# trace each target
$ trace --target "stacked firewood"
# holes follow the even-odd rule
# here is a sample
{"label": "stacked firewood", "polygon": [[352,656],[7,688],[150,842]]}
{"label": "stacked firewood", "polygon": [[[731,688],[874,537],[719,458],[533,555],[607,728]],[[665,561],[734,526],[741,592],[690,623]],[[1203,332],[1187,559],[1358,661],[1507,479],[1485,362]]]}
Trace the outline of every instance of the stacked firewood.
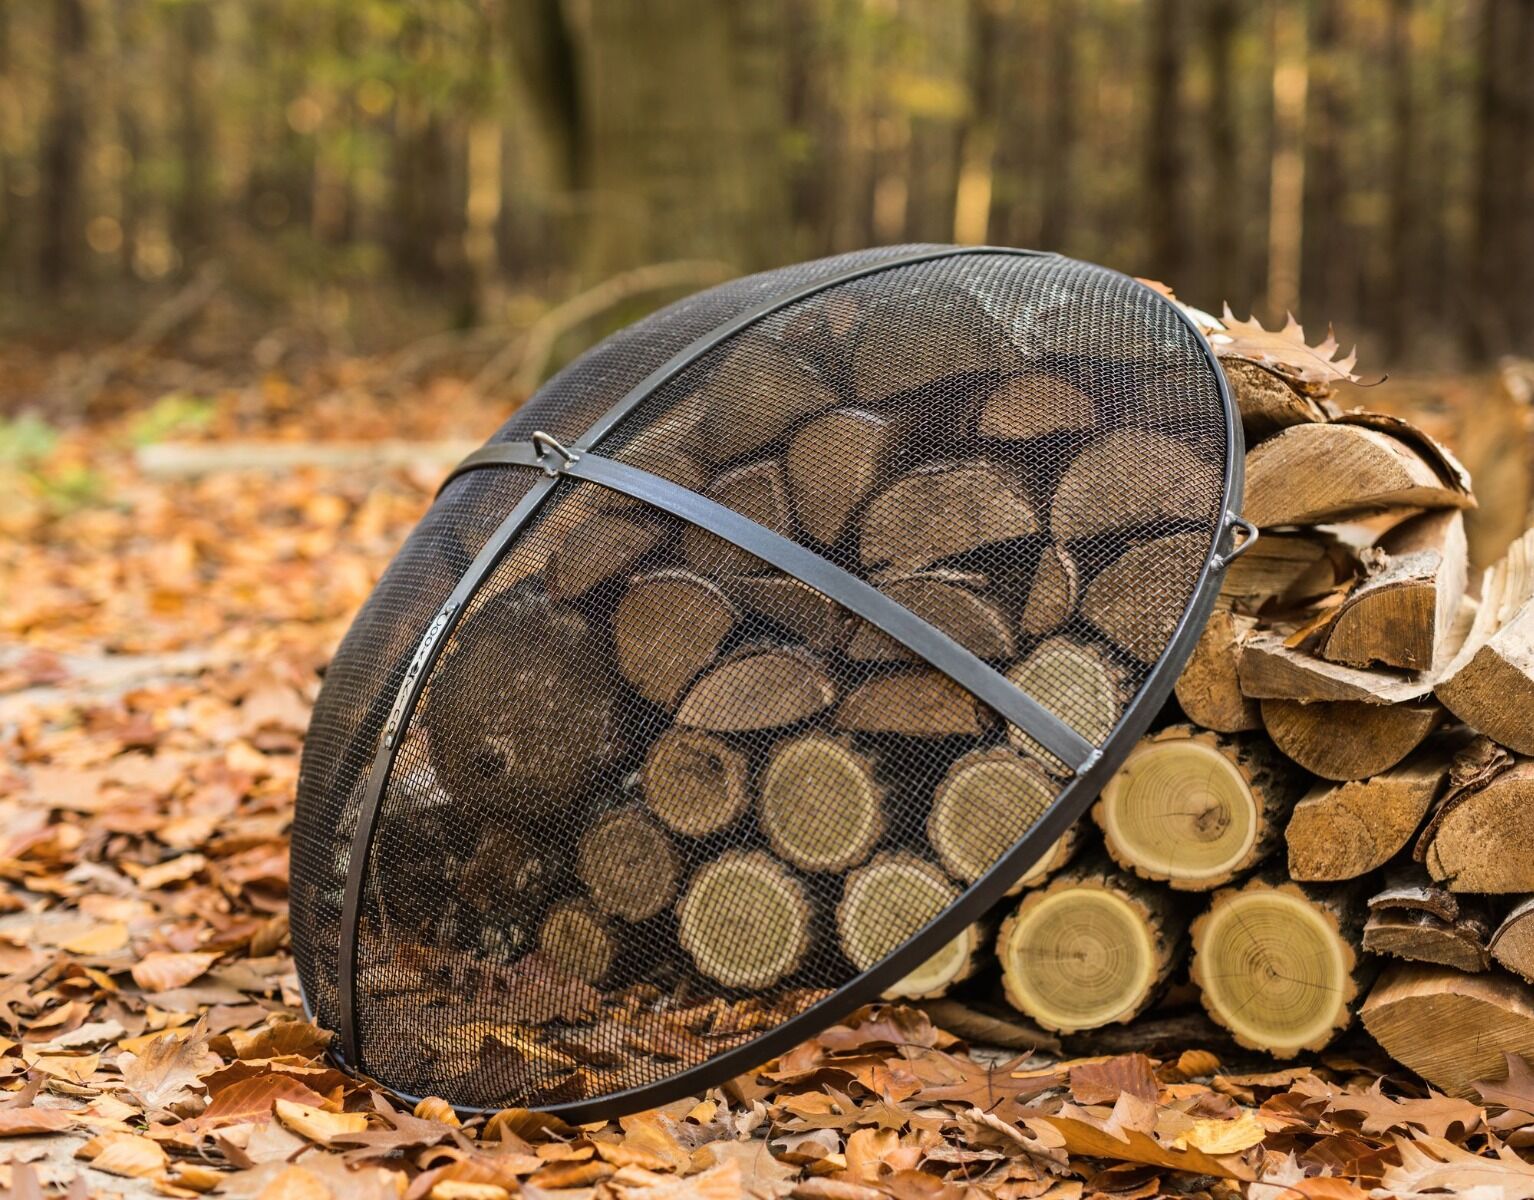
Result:
{"label": "stacked firewood", "polygon": [[1230,568],[1219,601],[1158,728],[1136,747],[1094,805],[1091,829],[1074,837],[1089,847],[1067,866],[1043,864],[1040,881],[1004,914],[997,945],[1006,999],[1046,1030],[1077,1035],[1131,1020],[1152,1006],[1176,978],[1196,989],[1205,1010],[1240,1045],[1286,1057],[1325,1046],[1356,1017],[1387,1052],[1447,1091],[1501,1073],[1503,1051],[1534,1053],[1534,891],[1534,649],[1534,529],[1523,535],[1484,573],[1468,571],[1464,516],[1475,504],[1467,475],[1449,452],[1401,419],[1339,409],[1333,389],[1352,364],[1333,362],[1330,343],[1307,361],[1300,338],[1260,340],[1245,323],[1206,320],[1239,403],[1248,443],[1245,514],[1263,530],[1259,542]]}

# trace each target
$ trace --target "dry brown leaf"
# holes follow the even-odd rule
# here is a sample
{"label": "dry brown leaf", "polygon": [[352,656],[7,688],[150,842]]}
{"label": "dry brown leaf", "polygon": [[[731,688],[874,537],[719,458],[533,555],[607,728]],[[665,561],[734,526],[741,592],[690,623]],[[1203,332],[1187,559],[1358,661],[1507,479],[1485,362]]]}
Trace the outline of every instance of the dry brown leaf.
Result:
{"label": "dry brown leaf", "polygon": [[12,1108],[0,1108],[0,1137],[23,1136],[59,1132],[70,1128],[77,1122],[74,1114],[62,1108],[50,1108],[44,1109],[28,1106]]}
{"label": "dry brown leaf", "polygon": [[1215,1156],[1236,1154],[1262,1142],[1267,1132],[1254,1111],[1243,1110],[1240,1116],[1233,1120],[1202,1119],[1195,1121],[1190,1128],[1173,1139],[1173,1149],[1191,1149]]}
{"label": "dry brown leaf", "polygon": [[276,1099],[273,1106],[276,1117],[285,1127],[302,1136],[326,1146],[347,1135],[360,1134],[368,1128],[368,1118],[366,1113],[331,1112],[321,1108],[285,1099]]}
{"label": "dry brown leaf", "polygon": [[143,1136],[125,1132],[109,1132],[98,1135],[79,1148],[78,1156],[89,1160],[95,1169],[119,1176],[139,1178],[160,1173],[165,1170],[169,1159],[165,1151],[157,1142]]}
{"label": "dry brown leaf", "polygon": [[118,1056],[117,1067],[129,1089],[150,1114],[157,1113],[190,1097],[193,1089],[199,1087],[202,1076],[218,1068],[220,1061],[209,1049],[204,1022],[184,1037],[161,1036],[147,1044],[136,1054],[126,1052]]}
{"label": "dry brown leaf", "polygon": [[131,973],[135,983],[148,992],[154,993],[168,991],[185,986],[206,972],[218,958],[218,954],[205,952],[159,952],[151,952],[133,966]]}
{"label": "dry brown leaf", "polygon": [[1340,348],[1330,327],[1326,338],[1314,348],[1305,342],[1303,327],[1289,314],[1282,329],[1267,331],[1255,318],[1244,321],[1236,319],[1227,303],[1222,314],[1223,331],[1214,334],[1210,341],[1219,356],[1242,358],[1257,362],[1290,379],[1304,383],[1322,385],[1344,381],[1357,382],[1359,377],[1352,372],[1356,362],[1356,350],[1338,359]]}
{"label": "dry brown leaf", "polygon": [[1484,1189],[1482,1194],[1505,1200],[1531,1200],[1534,1196],[1534,1166],[1525,1162],[1509,1148],[1501,1148],[1495,1157],[1480,1156],[1442,1139],[1425,1137],[1412,1140],[1398,1138],[1395,1144],[1401,1159],[1400,1166],[1388,1166],[1381,1178],[1382,1187],[1403,1199],[1429,1193],[1463,1194],[1474,1189]]}

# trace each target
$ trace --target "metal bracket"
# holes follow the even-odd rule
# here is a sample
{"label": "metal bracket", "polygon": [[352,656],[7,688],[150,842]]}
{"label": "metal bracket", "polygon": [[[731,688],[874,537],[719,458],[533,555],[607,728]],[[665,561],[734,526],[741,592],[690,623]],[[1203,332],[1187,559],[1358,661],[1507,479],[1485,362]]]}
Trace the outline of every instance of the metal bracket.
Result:
{"label": "metal bracket", "polygon": [[1226,531],[1238,530],[1245,535],[1241,541],[1234,544],[1228,552],[1215,554],[1211,560],[1211,567],[1217,571],[1223,570],[1253,547],[1260,537],[1259,529],[1249,521],[1231,512],[1226,512]]}
{"label": "metal bracket", "polygon": [[424,632],[406,669],[387,719],[383,733],[383,746],[392,747],[399,733],[410,699],[414,695],[416,682],[432,657],[435,647],[449,626],[460,605],[457,600],[449,600],[437,613]]}
{"label": "metal bracket", "polygon": [[[580,455],[569,450],[551,435],[543,431],[534,431],[529,439],[534,447],[545,474],[550,477],[558,477],[566,468],[580,461]],[[564,460],[557,466],[550,463],[547,456],[552,452]]]}

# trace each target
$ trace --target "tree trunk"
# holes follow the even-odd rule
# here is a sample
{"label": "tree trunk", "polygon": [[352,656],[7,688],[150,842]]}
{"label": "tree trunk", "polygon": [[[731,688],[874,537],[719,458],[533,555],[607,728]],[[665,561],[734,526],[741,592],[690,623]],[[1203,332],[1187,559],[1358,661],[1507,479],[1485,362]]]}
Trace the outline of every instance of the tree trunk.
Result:
{"label": "tree trunk", "polygon": [[85,136],[85,92],[88,38],[87,12],[83,0],[52,0],[53,46],[51,69],[50,109],[40,148],[40,180],[39,207],[41,222],[37,261],[39,281],[47,292],[58,292],[77,271],[79,251],[83,243],[81,179]]}

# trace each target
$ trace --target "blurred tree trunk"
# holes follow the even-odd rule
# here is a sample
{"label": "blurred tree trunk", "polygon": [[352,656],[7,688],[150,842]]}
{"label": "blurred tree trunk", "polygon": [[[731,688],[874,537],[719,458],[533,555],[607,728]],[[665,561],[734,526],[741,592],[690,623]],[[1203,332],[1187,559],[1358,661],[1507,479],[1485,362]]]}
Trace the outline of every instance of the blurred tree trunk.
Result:
{"label": "blurred tree trunk", "polygon": [[1175,280],[1188,258],[1184,223],[1185,166],[1181,143],[1182,123],[1182,53],[1184,38],[1179,15],[1181,8],[1177,0],[1153,0],[1145,8],[1150,24],[1149,83],[1145,108],[1143,204],[1150,248],[1144,269],[1160,280]]}
{"label": "blurred tree trunk", "polygon": [[[8,119],[0,116],[0,267],[10,266],[17,233],[17,206],[12,195]],[[8,81],[12,80],[11,51],[11,26],[12,12],[9,0],[0,0],[0,105],[10,110]]]}
{"label": "blurred tree trunk", "polygon": [[1304,246],[1302,310],[1323,313],[1340,324],[1351,319],[1357,310],[1355,238],[1350,236],[1345,208],[1347,181],[1343,138],[1349,122],[1343,43],[1344,0],[1314,0],[1311,36],[1311,102],[1307,122]]}
{"label": "blurred tree trunk", "polygon": [[1071,236],[1071,217],[1079,198],[1075,195],[1078,127],[1077,68],[1078,7],[1075,0],[1055,0],[1050,10],[1050,78],[1045,143],[1049,148],[1052,163],[1044,178],[1040,225],[1040,239],[1043,249],[1062,250]]}
{"label": "blurred tree trunk", "polygon": [[1299,307],[1304,227],[1304,136],[1308,88],[1307,29],[1301,0],[1275,0],[1272,9],[1272,38],[1273,56],[1272,87],[1273,125],[1269,187],[1267,286],[1267,307],[1273,320]]}
{"label": "blurred tree trunk", "polygon": [[40,150],[40,194],[41,234],[38,247],[38,274],[44,290],[54,293],[62,287],[76,268],[83,239],[82,220],[81,171],[86,130],[84,88],[88,39],[87,18],[83,0],[52,0],[53,40],[50,110]]}
{"label": "blurred tree trunk", "polygon": [[1514,263],[1508,253],[1508,230],[1516,223],[1515,158],[1517,147],[1514,85],[1509,76],[1518,71],[1527,76],[1527,66],[1508,61],[1517,38],[1518,9],[1529,7],[1529,0],[1483,0],[1478,54],[1477,121],[1478,153],[1477,158],[1474,249],[1475,271],[1472,340],[1477,354],[1490,355],[1506,350],[1514,338],[1506,307],[1515,284]]}
{"label": "blurred tree trunk", "polygon": [[1241,284],[1239,279],[1240,207],[1234,200],[1239,171],[1235,100],[1234,43],[1240,18],[1239,0],[1208,0],[1205,7],[1204,42],[1209,67],[1210,97],[1204,123],[1211,177],[1205,228],[1208,245],[1208,284],[1211,295],[1204,302],[1232,300]]}
{"label": "blurred tree trunk", "polygon": [[1399,358],[1410,339],[1416,290],[1420,280],[1420,249],[1416,235],[1419,203],[1414,168],[1417,147],[1412,40],[1413,0],[1390,0],[1387,59],[1390,84],[1391,141],[1388,173],[1390,206],[1384,263],[1380,275],[1386,287],[1377,307],[1385,316],[1385,350],[1392,360]]}
{"label": "blurred tree trunk", "polygon": [[136,258],[144,212],[143,166],[147,149],[140,109],[141,58],[143,51],[141,20],[143,15],[140,0],[117,0],[115,8],[116,37],[121,59],[116,86],[116,125],[122,152],[122,163],[117,183],[121,240],[118,253],[119,269],[126,278],[133,278],[136,273]]}
{"label": "blurred tree trunk", "polygon": [[970,97],[966,81],[971,76],[973,55],[969,4],[957,2],[935,5],[926,0],[905,0],[901,7],[905,27],[920,50],[914,66],[915,81],[907,86],[911,94],[901,97],[910,128],[905,168],[906,192],[904,240],[915,242],[948,242],[953,238],[963,134],[969,115]]}
{"label": "blurred tree trunk", "polygon": [[175,59],[177,82],[179,181],[173,213],[172,235],[185,267],[191,265],[210,243],[213,227],[213,200],[210,171],[213,139],[210,128],[213,109],[205,83],[208,57],[213,43],[213,13],[206,0],[190,0],[179,7],[179,42]]}
{"label": "blurred tree trunk", "polygon": [[1521,0],[1515,48],[1515,61],[1521,65],[1518,75],[1519,96],[1516,145],[1512,162],[1518,166],[1509,172],[1512,210],[1517,214],[1518,228],[1514,231],[1515,257],[1513,277],[1516,281],[1512,296],[1516,323],[1514,337],[1517,350],[1526,355],[1534,352],[1534,0]]}
{"label": "blurred tree trunk", "polygon": [[780,237],[788,210],[782,9],[777,0],[747,0],[727,5],[711,0],[654,0],[642,5],[585,0],[567,6],[568,29],[576,63],[583,146],[588,154],[591,205],[585,252],[588,273],[604,276],[640,263],[676,258],[719,257],[745,269],[793,256]]}

